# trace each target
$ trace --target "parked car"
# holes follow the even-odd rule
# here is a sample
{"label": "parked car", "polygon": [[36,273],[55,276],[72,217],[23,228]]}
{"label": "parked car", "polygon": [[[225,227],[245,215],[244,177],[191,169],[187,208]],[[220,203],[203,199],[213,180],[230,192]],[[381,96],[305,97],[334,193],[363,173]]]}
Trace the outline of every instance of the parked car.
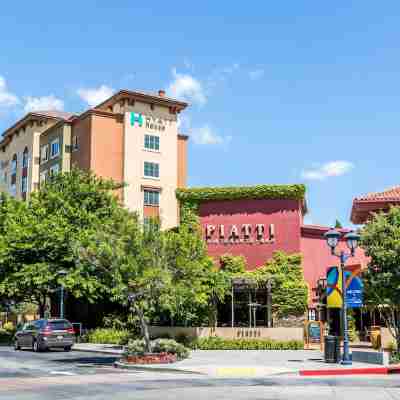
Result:
{"label": "parked car", "polygon": [[53,348],[62,348],[66,351],[70,351],[75,339],[75,333],[72,325],[68,320],[62,319],[39,319],[25,324],[22,329],[15,334],[14,345],[15,350],[19,350],[22,348],[29,348],[36,352],[44,351]]}

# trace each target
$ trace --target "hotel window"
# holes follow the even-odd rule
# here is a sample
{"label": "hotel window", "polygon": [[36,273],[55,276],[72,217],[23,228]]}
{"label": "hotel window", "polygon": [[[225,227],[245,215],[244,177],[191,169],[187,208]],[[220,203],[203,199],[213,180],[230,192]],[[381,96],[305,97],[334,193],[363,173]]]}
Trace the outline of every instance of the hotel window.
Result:
{"label": "hotel window", "polygon": [[76,135],[72,137],[72,151],[77,151],[78,149],[78,136]]}
{"label": "hotel window", "polygon": [[144,205],[147,206],[159,206],[159,193],[158,191],[148,190],[144,190]]}
{"label": "hotel window", "polygon": [[17,169],[17,154],[14,154],[13,159],[12,157],[11,168],[11,174],[15,174]]}
{"label": "hotel window", "polygon": [[145,137],[144,148],[150,150],[159,151],[160,146],[159,139],[160,139],[159,136],[152,135],[146,134]]}
{"label": "hotel window", "polygon": [[45,184],[47,177],[47,170],[40,173],[39,180],[39,186],[43,186],[41,185]]}
{"label": "hotel window", "polygon": [[54,164],[56,165],[51,166],[49,170],[49,174],[52,176],[58,174],[59,172],[59,164]]}
{"label": "hotel window", "polygon": [[144,162],[144,176],[147,177],[159,178],[159,165],[158,163],[148,162]]}
{"label": "hotel window", "polygon": [[27,176],[23,176],[21,179],[21,193],[26,193],[27,191]]}
{"label": "hotel window", "polygon": [[41,152],[40,159],[41,163],[47,162],[48,160],[48,151],[49,147],[47,144],[41,147]]}
{"label": "hotel window", "polygon": [[14,197],[16,196],[16,183],[15,183],[11,185],[10,188],[10,195]]}
{"label": "hotel window", "polygon": [[23,153],[22,162],[22,168],[28,168],[28,164],[29,156],[28,148],[26,146]]}
{"label": "hotel window", "polygon": [[59,154],[59,139],[57,138],[51,142],[51,156],[49,157],[53,158],[57,157]]}

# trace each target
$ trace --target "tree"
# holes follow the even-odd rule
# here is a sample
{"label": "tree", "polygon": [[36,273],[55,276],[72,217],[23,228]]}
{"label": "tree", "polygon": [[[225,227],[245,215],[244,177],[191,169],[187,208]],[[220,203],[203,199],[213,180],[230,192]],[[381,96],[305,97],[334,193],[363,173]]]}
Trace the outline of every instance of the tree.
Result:
{"label": "tree", "polygon": [[302,259],[300,254],[293,254],[289,255],[282,252],[275,252],[272,258],[261,268],[249,273],[258,283],[258,285],[265,285],[266,282],[271,281],[272,287],[272,310],[275,317],[282,318],[292,316],[299,316],[303,315],[307,308],[308,300],[308,290],[307,283],[305,282],[301,264]]}
{"label": "tree", "polygon": [[147,226],[143,227],[136,215],[122,209],[114,222],[112,231],[94,233],[82,247],[76,249],[76,254],[82,264],[94,265],[98,268],[108,272],[108,284],[112,298],[124,306],[129,306],[132,312],[138,316],[147,352],[152,351],[148,326],[155,313],[167,313],[176,321],[186,324],[197,320],[214,298],[220,296],[220,288],[213,262],[207,255],[205,246],[196,223],[183,223],[177,228],[167,231],[160,231],[158,222],[154,220]]}
{"label": "tree", "polygon": [[338,219],[336,219],[335,224],[334,228],[335,227],[337,229],[342,229],[343,227],[341,223]]}
{"label": "tree", "polygon": [[[76,263],[73,253],[73,246],[100,229],[106,229],[119,207],[118,202],[112,191],[122,186],[111,181],[101,179],[89,172],[73,171],[56,175],[37,192],[32,193],[29,203],[18,201],[2,195],[0,210],[0,268],[3,272],[0,283],[0,293],[18,301],[35,302],[39,307],[40,315],[43,316],[47,297],[54,295],[55,291],[62,283],[66,289],[76,297],[85,297],[90,301],[97,299],[106,289],[97,269]],[[57,273],[64,269],[68,274],[63,278]]]}
{"label": "tree", "polygon": [[361,232],[361,245],[365,252],[370,259],[367,269],[363,275],[365,294],[365,300],[377,306],[391,333],[397,342],[398,349],[400,349],[400,322],[399,318],[400,300],[400,207],[391,207],[387,213],[383,213],[375,214],[372,220],[365,225]]}

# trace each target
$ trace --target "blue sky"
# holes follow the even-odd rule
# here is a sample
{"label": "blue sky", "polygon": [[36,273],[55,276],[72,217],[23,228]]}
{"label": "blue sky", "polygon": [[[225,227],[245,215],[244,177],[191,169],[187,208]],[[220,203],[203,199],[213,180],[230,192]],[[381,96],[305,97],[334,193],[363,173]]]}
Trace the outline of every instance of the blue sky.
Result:
{"label": "blue sky", "polygon": [[188,100],[192,105],[181,117],[182,130],[191,135],[189,154],[189,185],[240,185],[262,183],[306,183],[309,212],[306,222],[332,225],[336,218],[348,225],[352,198],[371,191],[378,191],[399,184],[400,58],[399,52],[400,34],[399,26],[400,2],[349,1],[321,2],[301,1],[236,3],[224,1],[154,1],[145,6],[129,0],[115,2],[81,1],[58,2],[43,0],[36,2],[3,2],[0,18],[0,128],[1,132],[28,110],[53,107],[70,111],[81,111],[119,88],[153,91],[166,87],[168,94]]}

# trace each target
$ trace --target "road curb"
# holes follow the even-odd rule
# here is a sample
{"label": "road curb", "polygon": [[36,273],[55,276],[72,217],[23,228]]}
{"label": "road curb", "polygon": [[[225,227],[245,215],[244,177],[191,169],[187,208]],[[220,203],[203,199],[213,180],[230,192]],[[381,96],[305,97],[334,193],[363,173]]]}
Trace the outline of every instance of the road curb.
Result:
{"label": "road curb", "polygon": [[72,347],[72,350],[75,351],[82,352],[86,352],[111,355],[122,357],[122,352],[112,351],[114,350],[102,349],[89,349],[76,347]]}
{"label": "road curb", "polygon": [[159,372],[171,372],[176,373],[187,374],[208,375],[197,371],[184,370],[176,368],[170,367],[158,367],[148,366],[140,364],[128,364],[123,362],[117,361],[114,363],[114,367],[121,369],[130,370],[146,371]]}
{"label": "road curb", "polygon": [[393,366],[391,367],[378,367],[356,368],[352,368],[330,369],[308,370],[300,370],[299,373],[300,376],[323,376],[356,375],[379,375],[396,374],[400,374],[400,366]]}

